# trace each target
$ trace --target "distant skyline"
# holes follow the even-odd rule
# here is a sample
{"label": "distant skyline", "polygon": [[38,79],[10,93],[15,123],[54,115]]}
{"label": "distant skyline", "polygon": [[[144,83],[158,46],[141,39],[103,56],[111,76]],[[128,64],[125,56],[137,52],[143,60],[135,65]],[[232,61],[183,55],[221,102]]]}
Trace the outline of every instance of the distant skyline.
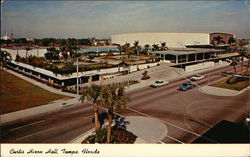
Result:
{"label": "distant skyline", "polygon": [[235,34],[237,38],[250,38],[250,1],[29,1],[7,1],[2,2],[1,35],[13,32],[15,38],[26,37],[42,38],[46,37],[63,38],[89,38],[93,37],[98,38],[109,38],[114,34],[141,32],[222,32]]}

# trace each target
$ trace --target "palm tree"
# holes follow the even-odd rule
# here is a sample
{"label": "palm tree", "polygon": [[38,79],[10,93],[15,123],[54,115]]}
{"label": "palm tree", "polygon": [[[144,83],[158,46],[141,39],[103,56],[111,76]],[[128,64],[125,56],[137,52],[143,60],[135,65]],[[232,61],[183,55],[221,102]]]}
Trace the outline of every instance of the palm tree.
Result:
{"label": "palm tree", "polygon": [[158,44],[153,44],[152,47],[153,47],[153,51],[157,51],[159,48]]}
{"label": "palm tree", "polygon": [[99,130],[99,126],[98,113],[99,110],[98,105],[99,107],[102,103],[103,97],[103,87],[101,86],[95,85],[91,85],[93,86],[86,87],[83,89],[81,91],[82,94],[80,99],[82,102],[85,101],[91,102],[93,104],[93,108],[95,124],[95,130],[97,131]]}
{"label": "palm tree", "polygon": [[147,44],[145,46],[144,44],[145,53],[149,53],[148,52],[150,46],[151,45]]}
{"label": "palm tree", "polygon": [[124,86],[121,86],[114,84],[110,85],[106,85],[103,90],[103,96],[104,102],[103,100],[103,105],[108,108],[108,122],[107,139],[107,143],[110,143],[111,135],[111,130],[113,118],[113,112],[115,111],[119,111],[126,108],[126,105],[129,100],[129,98],[125,93]]}
{"label": "palm tree", "polygon": [[28,55],[28,51],[29,51],[32,49],[28,46],[25,48],[26,52],[26,59]]}
{"label": "palm tree", "polygon": [[240,56],[241,68],[241,75],[243,75],[243,69],[244,57],[246,56],[246,52],[244,51],[240,51],[238,52]]}
{"label": "palm tree", "polygon": [[134,41],[133,45],[135,46],[133,47],[136,55],[140,54],[139,53],[139,48],[140,50],[139,45],[139,41]]}
{"label": "palm tree", "polygon": [[239,62],[239,58],[238,57],[234,57],[233,59],[232,57],[232,63],[231,61],[230,66],[233,66],[235,74],[237,74],[236,67],[235,67],[238,63]]}
{"label": "palm tree", "polygon": [[122,46],[118,45],[117,49],[118,48],[121,56],[123,49],[123,47]]}
{"label": "palm tree", "polygon": [[166,47],[166,42],[162,42],[164,43],[161,43],[161,50],[169,49]]}
{"label": "palm tree", "polygon": [[241,67],[241,75],[243,75],[243,70],[244,58],[248,56],[247,55],[248,51],[245,50],[244,46],[248,44],[248,41],[247,41],[243,39],[244,40],[239,40],[236,44],[236,50],[239,54],[240,55]]}
{"label": "palm tree", "polygon": [[0,64],[2,69],[5,67],[3,66],[11,62],[12,58],[10,54],[11,53],[9,53],[6,51],[0,51]]}
{"label": "palm tree", "polygon": [[248,59],[246,71],[244,72],[247,72],[249,68],[250,64],[250,51],[247,51],[245,57]]}
{"label": "palm tree", "polygon": [[60,46],[60,48],[59,48],[62,56],[64,60],[67,60],[68,58],[67,47],[65,46]]}

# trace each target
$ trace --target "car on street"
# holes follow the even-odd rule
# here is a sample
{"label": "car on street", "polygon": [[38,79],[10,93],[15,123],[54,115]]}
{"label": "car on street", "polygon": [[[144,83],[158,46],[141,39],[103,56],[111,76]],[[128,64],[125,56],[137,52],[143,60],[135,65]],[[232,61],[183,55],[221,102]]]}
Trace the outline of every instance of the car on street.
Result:
{"label": "car on street", "polygon": [[201,80],[205,78],[205,76],[200,74],[196,74],[189,79],[192,81],[196,81]]}
{"label": "car on street", "polygon": [[162,86],[170,84],[169,83],[169,81],[165,80],[157,80],[152,84],[149,86],[152,87],[157,88]]}
{"label": "car on street", "polygon": [[196,85],[194,83],[190,82],[187,82],[183,83],[180,87],[179,85],[178,90],[180,90],[185,91],[196,87]]}

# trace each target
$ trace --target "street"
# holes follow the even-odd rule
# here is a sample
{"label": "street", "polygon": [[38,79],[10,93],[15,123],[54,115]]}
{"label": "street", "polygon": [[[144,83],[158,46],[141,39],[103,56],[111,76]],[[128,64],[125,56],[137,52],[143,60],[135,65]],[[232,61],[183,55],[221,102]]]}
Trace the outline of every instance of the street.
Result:
{"label": "street", "polygon": [[[224,97],[208,95],[204,94],[199,91],[199,87],[186,91],[181,91],[177,90],[177,87],[188,80],[186,80],[180,77],[180,80],[172,82],[168,85],[158,88],[145,87],[128,92],[131,100],[128,104],[126,111],[119,113],[125,116],[135,115],[138,116],[146,116],[156,118],[163,122],[167,127],[168,133],[165,138],[160,141],[163,143],[190,143],[222,120],[228,120],[234,122],[242,122],[249,110],[249,102],[248,100],[249,90],[235,97]],[[81,103],[67,106],[60,110],[51,112],[41,115],[19,120],[3,126],[1,126],[1,143],[66,143],[94,127],[92,105],[90,104],[79,104]],[[203,86],[226,77],[219,74],[222,72],[233,72],[233,68],[228,66],[221,68],[212,70],[202,74],[206,75],[205,79],[196,82],[199,86]],[[238,71],[241,66],[237,66]],[[141,125],[146,125],[146,123]]]}

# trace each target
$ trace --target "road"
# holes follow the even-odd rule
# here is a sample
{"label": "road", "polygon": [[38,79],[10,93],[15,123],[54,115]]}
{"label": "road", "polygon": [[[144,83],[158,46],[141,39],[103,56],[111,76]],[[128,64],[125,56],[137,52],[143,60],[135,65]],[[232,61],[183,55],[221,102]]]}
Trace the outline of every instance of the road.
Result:
{"label": "road", "polygon": [[[119,113],[125,116],[135,115],[140,116],[147,116],[157,118],[167,125],[168,133],[166,136],[161,142],[166,143],[189,143],[204,133],[223,119],[235,122],[241,122],[249,111],[249,104],[247,98],[249,91],[247,91],[235,97],[223,97],[207,95],[202,93],[196,88],[186,91],[179,91],[175,89],[186,80],[182,79],[160,88],[154,88],[146,87],[129,92],[128,94],[131,100],[126,111]],[[94,127],[94,123],[92,122],[93,116],[92,108],[91,104],[75,104],[73,105],[64,107],[60,111],[56,111],[16,121],[1,127],[1,143],[66,143],[83,133]],[[196,82],[200,86],[202,86],[226,77],[219,74],[222,72],[233,72],[233,67],[225,67],[223,68],[215,69],[205,73],[206,79]]]}

